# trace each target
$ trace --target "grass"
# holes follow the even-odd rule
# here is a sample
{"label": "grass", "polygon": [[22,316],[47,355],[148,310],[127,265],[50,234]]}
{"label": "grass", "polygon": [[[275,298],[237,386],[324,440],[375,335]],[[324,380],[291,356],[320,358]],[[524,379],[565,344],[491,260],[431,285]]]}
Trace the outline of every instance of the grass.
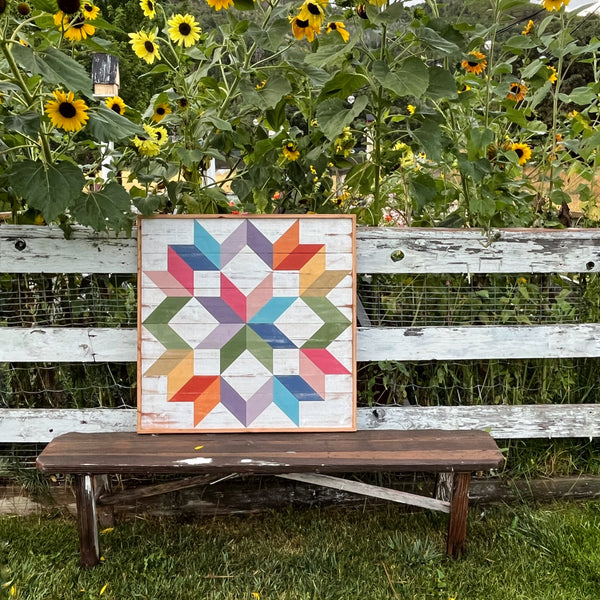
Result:
{"label": "grass", "polygon": [[455,561],[445,557],[444,545],[447,516],[433,513],[405,513],[392,506],[380,509],[356,510],[336,508],[273,512],[254,516],[181,521],[170,519],[139,519],[122,523],[100,536],[104,563],[92,570],[79,569],[75,521],[58,513],[32,518],[0,517],[0,598],[61,599],[234,600],[430,600],[596,600],[600,595],[600,504],[591,502],[537,507],[517,506],[470,509],[468,556]]}

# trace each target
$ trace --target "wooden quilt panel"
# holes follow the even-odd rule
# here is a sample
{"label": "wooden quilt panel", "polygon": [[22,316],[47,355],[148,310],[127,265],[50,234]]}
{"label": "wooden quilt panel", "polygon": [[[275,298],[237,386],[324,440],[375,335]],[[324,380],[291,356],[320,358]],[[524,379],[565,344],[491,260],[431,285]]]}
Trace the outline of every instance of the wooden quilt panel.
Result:
{"label": "wooden quilt panel", "polygon": [[351,216],[214,216],[159,217],[139,220],[139,294],[138,431],[142,433],[218,431],[260,431],[355,430],[355,219]]}

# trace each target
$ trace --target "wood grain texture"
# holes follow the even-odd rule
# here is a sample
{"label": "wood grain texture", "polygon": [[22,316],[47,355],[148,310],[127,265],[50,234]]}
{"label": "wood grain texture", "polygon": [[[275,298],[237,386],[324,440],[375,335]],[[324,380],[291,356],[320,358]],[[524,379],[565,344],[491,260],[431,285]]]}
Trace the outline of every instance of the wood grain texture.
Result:
{"label": "wood grain texture", "polygon": [[[356,337],[357,361],[402,360],[446,360],[595,357],[600,355],[600,323],[568,325],[436,327],[382,328],[358,328]],[[137,357],[137,330],[132,328],[31,328],[1,327],[0,332],[0,362],[135,362]]]}
{"label": "wood grain texture", "polygon": [[[407,228],[403,229],[358,227],[356,245],[358,265],[357,270],[362,273],[457,273],[598,272],[600,268],[600,229],[538,230],[495,230],[491,236],[492,242],[479,230],[456,230]],[[41,272],[137,273],[137,247],[134,229],[132,238],[94,233],[87,228],[75,227],[71,239],[65,241],[63,232],[57,227],[1,225],[0,230],[0,260],[4,273]],[[391,254],[400,250],[404,253],[404,259],[397,261],[392,260]],[[14,245],[20,240],[26,241],[26,249],[18,250]]]}
{"label": "wood grain texture", "polygon": [[[372,408],[362,407],[357,410],[357,429],[362,430],[386,430],[409,431],[432,429],[457,430],[486,430],[496,439],[594,438],[600,436],[600,404],[561,404],[563,405],[435,406],[430,407],[398,406]],[[48,442],[60,435],[74,431],[85,433],[110,432],[136,432],[137,411],[133,409],[0,409],[0,439],[7,443],[31,443]]]}
{"label": "wood grain texture", "polygon": [[450,513],[450,502],[437,499],[378,486],[327,475],[308,473],[292,473],[279,475],[279,477],[296,481],[335,489],[343,492],[347,492],[399,503],[437,511],[439,512]]}
{"label": "wood grain texture", "polygon": [[319,433],[318,443],[311,433],[280,434],[276,433],[252,434],[202,434],[145,436],[132,433],[67,434],[54,439],[38,457],[37,468],[47,473],[97,474],[112,473],[134,474],[139,473],[268,473],[275,474],[301,472],[364,472],[385,471],[406,472],[415,471],[434,472],[454,470],[467,471],[487,470],[500,467],[505,460],[490,435],[481,431],[447,432],[438,430],[419,432],[372,431]]}
{"label": "wood grain texture", "polygon": [[98,537],[98,531],[96,507],[95,495],[93,485],[93,477],[89,475],[77,475],[74,482],[75,488],[77,511],[77,524],[80,548],[80,562],[83,567],[92,567],[98,564],[100,560]]}
{"label": "wood grain texture", "polygon": [[468,495],[471,476],[471,472],[459,472],[454,475],[453,491],[451,505],[450,517],[447,541],[447,554],[452,557],[457,557],[465,553],[466,547],[466,541],[468,510],[468,505],[469,499]]}

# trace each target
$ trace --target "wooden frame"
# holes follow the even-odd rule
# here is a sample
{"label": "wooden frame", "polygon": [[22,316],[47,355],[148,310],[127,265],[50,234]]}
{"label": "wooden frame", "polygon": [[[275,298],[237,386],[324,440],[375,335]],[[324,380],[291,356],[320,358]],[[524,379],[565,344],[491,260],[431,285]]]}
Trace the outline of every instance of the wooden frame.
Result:
{"label": "wooden frame", "polygon": [[354,216],[288,215],[184,215],[138,219],[139,264],[138,275],[138,433],[218,431],[303,431],[354,430],[356,426],[356,392],[355,303],[356,289]]}

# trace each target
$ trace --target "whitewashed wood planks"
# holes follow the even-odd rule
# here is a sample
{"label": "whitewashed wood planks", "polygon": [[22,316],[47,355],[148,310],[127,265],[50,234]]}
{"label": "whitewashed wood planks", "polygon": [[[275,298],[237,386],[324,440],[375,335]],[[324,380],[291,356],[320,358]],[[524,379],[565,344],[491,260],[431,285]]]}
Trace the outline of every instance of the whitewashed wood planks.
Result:
{"label": "whitewashed wood planks", "polygon": [[[496,439],[531,439],[580,437],[591,438],[600,436],[600,404],[578,404],[539,405],[458,406],[435,406],[429,407],[407,406],[395,406],[372,408],[359,408],[357,414],[357,426],[359,430],[369,429],[414,430],[436,429],[451,430],[487,430]],[[129,432],[136,431],[137,410],[133,409],[0,409],[0,441],[8,443],[36,443],[47,442],[61,434],[76,431],[88,433],[99,432]]]}
{"label": "whitewashed wood planks", "polygon": [[99,329],[50,327],[42,328],[26,328],[0,327],[0,362],[136,362],[137,334],[136,329],[98,328]]}
{"label": "whitewashed wood planks", "polygon": [[[600,324],[577,324],[571,325],[448,327],[380,328],[359,328],[357,332],[357,361],[404,360],[454,360],[595,357],[600,355]],[[0,362],[135,362],[137,358],[136,330],[132,328],[117,329],[113,328],[84,329],[78,328],[22,328],[0,327]]]}
{"label": "whitewashed wood planks", "polygon": [[[357,270],[361,273],[462,273],[600,272],[600,229],[538,230],[497,230],[486,236],[479,230],[457,230],[406,228],[376,228],[358,227],[357,232]],[[85,228],[75,227],[71,239],[65,240],[62,231],[56,227],[0,225],[0,271],[15,273],[26,272],[71,273],[76,272],[95,273],[135,273],[137,269],[137,243],[134,229],[132,238],[97,234]],[[392,260],[392,253],[397,258],[403,254],[402,260]]]}

